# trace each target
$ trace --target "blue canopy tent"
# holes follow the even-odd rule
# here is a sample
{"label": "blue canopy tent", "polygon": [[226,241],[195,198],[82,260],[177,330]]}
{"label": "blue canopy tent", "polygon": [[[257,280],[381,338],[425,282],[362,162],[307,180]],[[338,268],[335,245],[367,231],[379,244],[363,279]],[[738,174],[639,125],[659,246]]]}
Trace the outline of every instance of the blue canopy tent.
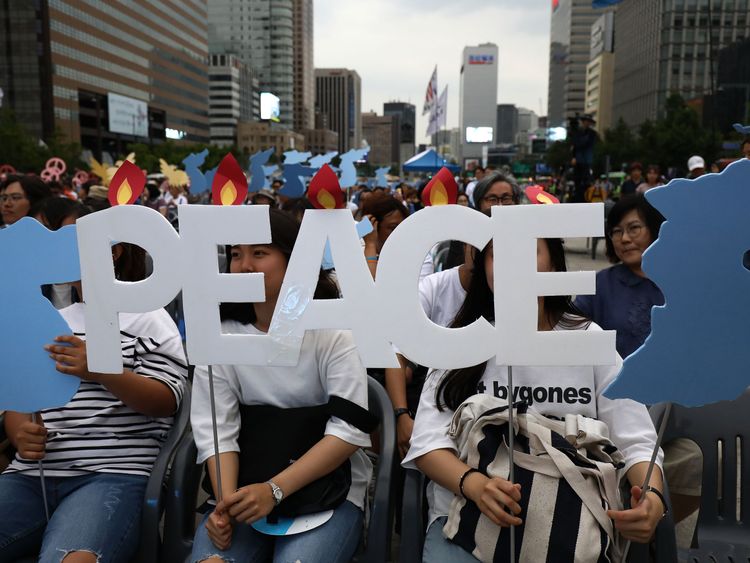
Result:
{"label": "blue canopy tent", "polygon": [[404,172],[438,172],[441,168],[446,167],[453,173],[458,173],[460,170],[460,166],[449,163],[433,149],[428,149],[410,158],[403,166]]}

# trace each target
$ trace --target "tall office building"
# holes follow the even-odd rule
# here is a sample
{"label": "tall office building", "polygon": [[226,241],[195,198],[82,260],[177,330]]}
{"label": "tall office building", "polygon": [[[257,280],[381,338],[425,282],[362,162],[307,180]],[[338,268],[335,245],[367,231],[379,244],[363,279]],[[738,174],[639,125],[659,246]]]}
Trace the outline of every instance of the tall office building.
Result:
{"label": "tall office building", "polygon": [[497,107],[496,144],[514,144],[518,128],[519,115],[518,108],[513,104],[498,104]]}
{"label": "tall office building", "polygon": [[159,142],[165,138],[194,142],[209,142],[206,2],[202,0],[146,2],[136,11],[119,3],[85,2],[74,0],[40,0],[36,2],[0,2],[0,87],[4,92],[4,105],[10,106],[31,134],[46,139],[55,129],[101,158],[103,151],[115,157],[123,153],[129,142]]}
{"label": "tall office building", "polygon": [[370,164],[381,166],[398,166],[400,155],[399,149],[400,119],[399,115],[391,115],[379,116],[374,112],[362,113],[362,135],[371,148],[367,159]]}
{"label": "tall office building", "polygon": [[674,91],[687,100],[695,99],[699,106],[705,96],[732,89],[746,91],[750,84],[719,83],[718,68],[721,53],[734,44],[750,37],[750,7],[747,0],[706,0],[699,2],[676,0],[631,0],[619,4],[615,24],[617,47],[614,83],[613,120],[623,118],[629,125],[635,126],[648,119],[656,119],[662,115],[667,97]]}
{"label": "tall office building", "polygon": [[483,147],[494,144],[497,119],[498,73],[498,47],[490,42],[474,47],[468,46],[463,49],[460,77],[459,108],[459,126],[462,136],[462,157],[464,162],[468,159],[478,159],[482,157]]}
{"label": "tall office building", "polygon": [[208,39],[211,52],[233,53],[239,56],[240,60],[251,68],[258,77],[261,91],[272,93],[280,98],[280,121],[282,125],[291,128],[295,123],[294,82],[295,67],[294,52],[295,41],[294,36],[294,0],[208,0]]}
{"label": "tall office building", "polygon": [[394,101],[383,104],[383,115],[399,115],[400,127],[399,143],[400,147],[399,152],[399,162],[404,163],[415,154],[416,107],[412,104],[403,102]]}
{"label": "tall office building", "polygon": [[235,144],[237,140],[237,122],[242,121],[260,120],[260,105],[257,78],[253,76],[249,68],[241,62],[237,56],[232,54],[211,54],[209,58],[209,115],[211,143],[221,146],[226,146]]}
{"label": "tall office building", "polygon": [[615,58],[614,47],[614,12],[608,12],[599,17],[592,26],[591,33],[591,41],[590,60],[586,68],[586,88],[584,109],[586,113],[591,115],[597,122],[596,129],[603,133],[612,126],[612,107],[613,99]]}
{"label": "tall office building", "polygon": [[589,61],[591,38],[591,26],[598,17],[602,15],[603,10],[591,8],[591,0],[554,0],[552,4],[548,98],[549,127],[564,126],[568,118],[584,112],[586,68]]}
{"label": "tall office building", "polygon": [[315,69],[316,95],[316,111],[325,116],[326,123],[328,128],[338,133],[338,149],[340,153],[347,152],[350,148],[360,148],[362,137],[361,112],[361,79],[356,71],[341,68]]}
{"label": "tall office building", "polygon": [[293,96],[294,102],[294,130],[300,132],[307,129],[313,129],[315,124],[315,91],[313,45],[313,0],[294,0],[293,22],[294,82]]}

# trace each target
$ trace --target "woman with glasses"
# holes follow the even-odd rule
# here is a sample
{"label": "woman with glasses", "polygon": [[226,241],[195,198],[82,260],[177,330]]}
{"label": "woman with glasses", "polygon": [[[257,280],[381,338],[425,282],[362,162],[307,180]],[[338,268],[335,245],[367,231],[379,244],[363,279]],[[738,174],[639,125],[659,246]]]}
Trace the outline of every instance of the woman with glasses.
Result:
{"label": "woman with glasses", "polygon": [[35,216],[38,212],[42,201],[51,195],[49,188],[40,178],[32,176],[9,175],[0,186],[0,211],[2,215],[2,223],[6,226],[13,224],[25,216]]}
{"label": "woman with glasses", "polygon": [[657,286],[647,277],[642,268],[642,253],[657,239],[664,217],[650,205],[642,195],[622,197],[612,208],[607,219],[606,254],[615,265],[597,273],[596,294],[579,296],[574,303],[581,311],[604,329],[617,331],[617,352],[624,358],[640,347],[651,330],[651,307],[664,304],[663,295]]}
{"label": "woman with glasses", "polygon": [[[647,277],[642,268],[642,254],[658,237],[664,217],[647,202],[643,195],[634,195],[621,198],[611,210],[607,219],[607,255],[615,265],[598,273],[596,283],[596,295],[579,296],[574,303],[582,312],[603,328],[616,330],[616,346],[619,354],[624,358],[638,349],[651,331],[651,308],[664,304],[664,298],[658,287]],[[675,523],[679,522],[698,509],[700,502],[702,474],[702,458],[700,450],[695,443],[684,439],[677,439],[664,445],[664,471],[669,484]]]}

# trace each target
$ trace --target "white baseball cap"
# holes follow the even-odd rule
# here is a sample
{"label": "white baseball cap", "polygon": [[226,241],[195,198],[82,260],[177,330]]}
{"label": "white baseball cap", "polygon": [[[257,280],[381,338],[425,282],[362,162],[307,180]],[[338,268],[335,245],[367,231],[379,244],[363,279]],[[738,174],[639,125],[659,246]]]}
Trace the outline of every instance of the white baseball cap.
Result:
{"label": "white baseball cap", "polygon": [[698,168],[705,168],[705,160],[701,157],[696,155],[689,158],[688,163],[688,168],[690,172]]}

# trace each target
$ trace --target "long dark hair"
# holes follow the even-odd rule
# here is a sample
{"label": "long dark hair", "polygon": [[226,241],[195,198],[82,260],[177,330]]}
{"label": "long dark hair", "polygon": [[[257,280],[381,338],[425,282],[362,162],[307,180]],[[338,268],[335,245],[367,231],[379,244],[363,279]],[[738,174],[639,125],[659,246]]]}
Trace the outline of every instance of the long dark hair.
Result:
{"label": "long dark hair", "polygon": [[[480,252],[475,253],[471,278],[464,303],[450,327],[455,328],[467,326],[482,317],[490,322],[494,322],[494,294],[487,282],[485,264],[485,257],[491,246],[489,245]],[[477,386],[487,366],[486,361],[477,365],[448,371],[441,380],[436,391],[436,404],[441,412],[445,407],[455,411],[461,403],[471,396],[477,393]],[[550,326],[560,326],[567,329],[578,329],[587,327],[589,322],[573,303],[570,296],[545,296],[544,301],[544,311]],[[553,270],[557,272],[567,272],[563,242],[558,238],[545,239],[549,252]]]}
{"label": "long dark hair", "polygon": [[[300,223],[292,214],[270,207],[269,212],[272,243],[287,259],[287,263],[292,253],[300,227]],[[251,324],[257,321],[254,308],[251,303],[220,303],[220,314],[221,320],[233,320],[245,324]],[[317,285],[314,294],[314,299],[334,299],[339,297],[338,287],[329,274],[321,269]],[[226,273],[231,272],[231,247],[227,245],[226,250],[227,258]]]}

